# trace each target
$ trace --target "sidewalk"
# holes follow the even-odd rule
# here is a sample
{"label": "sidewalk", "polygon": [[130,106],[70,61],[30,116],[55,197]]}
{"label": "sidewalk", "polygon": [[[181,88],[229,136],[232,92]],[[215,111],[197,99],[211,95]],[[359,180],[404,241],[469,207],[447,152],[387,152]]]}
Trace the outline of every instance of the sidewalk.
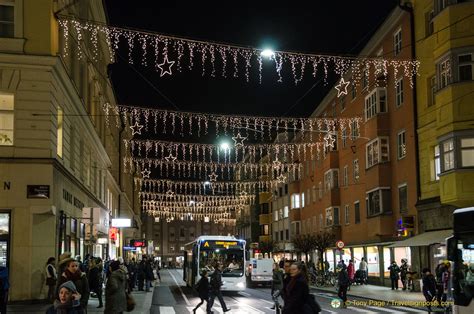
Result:
{"label": "sidewalk", "polygon": [[[153,289],[155,288],[152,288],[151,292],[133,291],[132,295],[135,300],[136,304],[134,311],[131,313],[150,313],[151,303],[152,305]],[[7,306],[7,312],[26,313],[46,313],[47,309],[52,305],[50,304],[14,304]],[[99,303],[97,298],[90,298],[88,304],[87,313],[103,313],[105,308],[97,308]],[[105,306],[105,293],[103,298]]]}
{"label": "sidewalk", "polygon": [[[389,302],[394,301],[423,302],[426,300],[421,292],[413,292],[400,290],[391,290],[391,287],[372,285],[352,285],[347,293],[348,297],[351,296],[361,298],[369,299],[379,301],[384,301]],[[337,294],[336,288],[332,286],[328,287],[321,287],[311,286],[311,288],[317,290]]]}

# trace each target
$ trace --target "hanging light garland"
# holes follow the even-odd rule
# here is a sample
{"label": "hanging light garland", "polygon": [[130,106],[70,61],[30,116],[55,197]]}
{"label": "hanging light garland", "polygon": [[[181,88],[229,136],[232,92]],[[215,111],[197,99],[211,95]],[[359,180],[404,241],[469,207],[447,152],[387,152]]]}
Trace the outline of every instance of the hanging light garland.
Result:
{"label": "hanging light garland", "polygon": [[177,202],[182,202],[192,206],[202,207],[203,205],[208,203],[225,201],[226,202],[232,201],[233,202],[248,202],[249,204],[253,204],[255,200],[255,195],[246,194],[234,195],[203,195],[181,194],[175,194],[171,196],[165,193],[139,192],[139,198],[143,200],[151,200],[158,201],[162,202],[171,200]]}
{"label": "hanging light garland", "polygon": [[[363,73],[371,73],[382,72],[387,75],[390,71],[395,74],[401,71],[413,87],[413,77],[418,73],[419,61],[413,60],[387,59],[379,57],[370,58],[345,57],[333,55],[310,54],[280,51],[276,51],[267,55],[263,54],[261,49],[202,41],[155,33],[110,26],[98,22],[88,21],[83,21],[75,17],[60,15],[57,20],[64,37],[63,44],[63,52],[66,56],[70,51],[69,36],[74,34],[78,43],[77,57],[81,60],[84,56],[83,45],[92,44],[93,61],[98,59],[98,40],[105,41],[109,51],[111,62],[115,59],[115,53],[123,43],[128,47],[128,62],[132,64],[139,63],[143,66],[154,66],[161,76],[172,75],[185,69],[192,70],[195,66],[195,61],[200,58],[200,65],[203,76],[208,75],[212,77],[220,76],[224,78],[231,77],[244,77],[246,81],[250,82],[250,68],[256,68],[258,72],[258,81],[262,83],[262,76],[263,62],[267,59],[274,64],[279,83],[283,81],[284,66],[291,70],[292,79],[296,85],[303,80],[310,72],[313,78],[323,77],[326,83],[330,68],[339,76],[350,75],[356,83]],[[141,58],[140,63],[133,59],[134,51],[139,51]],[[187,66],[183,65],[186,58]]]}
{"label": "hanging light garland", "polygon": [[236,172],[250,179],[259,177],[265,175],[276,180],[279,173],[286,172],[291,172],[295,178],[300,176],[302,169],[302,164],[298,163],[280,163],[277,168],[271,163],[257,163],[247,162],[229,163],[207,162],[183,161],[167,161],[160,158],[150,158],[124,157],[124,172],[133,173],[133,169],[147,169],[142,172],[142,178],[149,178],[150,168],[153,167],[159,171],[160,176],[164,177],[175,176],[186,178],[202,177],[207,175],[212,172],[221,174],[219,178],[231,180]]}

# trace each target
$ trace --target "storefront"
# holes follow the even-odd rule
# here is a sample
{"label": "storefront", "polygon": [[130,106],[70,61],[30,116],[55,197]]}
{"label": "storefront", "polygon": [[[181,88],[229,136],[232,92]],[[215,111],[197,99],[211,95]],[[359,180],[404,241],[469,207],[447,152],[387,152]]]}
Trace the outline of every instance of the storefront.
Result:
{"label": "storefront", "polygon": [[9,258],[10,244],[10,212],[0,212],[0,266],[9,267],[9,262],[10,262]]}

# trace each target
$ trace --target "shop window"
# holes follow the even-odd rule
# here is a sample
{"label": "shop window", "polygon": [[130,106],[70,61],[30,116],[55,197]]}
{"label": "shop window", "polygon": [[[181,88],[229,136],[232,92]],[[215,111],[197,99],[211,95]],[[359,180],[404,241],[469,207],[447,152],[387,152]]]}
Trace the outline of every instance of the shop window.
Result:
{"label": "shop window", "polygon": [[407,185],[405,184],[398,186],[399,205],[400,214],[401,213],[406,213],[408,210],[408,204]]}
{"label": "shop window", "polygon": [[474,138],[461,138],[461,166],[464,167],[474,167]]}
{"label": "shop window", "polygon": [[406,132],[404,131],[402,131],[397,134],[397,153],[398,159],[401,159],[405,157],[407,153],[406,138]]}
{"label": "shop window", "polygon": [[373,216],[390,211],[391,198],[390,189],[386,188],[380,188],[372,191],[367,192],[366,202],[367,210],[367,217]]}
{"label": "shop window", "polygon": [[404,98],[403,95],[403,86],[404,88],[403,81],[403,77],[396,82],[396,86],[395,101],[397,107],[401,106],[403,103]]}
{"label": "shop window", "polygon": [[[391,254],[390,248],[386,247],[383,247],[383,259],[384,257],[383,266],[383,271],[385,279],[390,277],[390,272],[388,268],[389,267],[390,267],[392,259]],[[400,265],[400,262],[397,262],[398,265]]]}
{"label": "shop window", "polygon": [[358,201],[354,203],[354,218],[355,218],[354,222],[355,224],[359,224],[360,222],[360,201],[359,203]]}
{"label": "shop window", "polygon": [[331,249],[329,249],[325,251],[326,260],[329,264],[329,271],[334,271],[334,263],[335,259],[333,250]]}
{"label": "shop window", "polygon": [[402,49],[402,30],[400,29],[393,35],[394,49],[394,53],[395,57],[396,55],[400,54],[400,53]]}
{"label": "shop window", "polygon": [[374,277],[378,277],[380,276],[379,257],[379,251],[377,246],[370,246],[368,247],[367,248],[367,255],[368,271],[368,275]]}
{"label": "shop window", "polygon": [[359,267],[359,265],[361,261],[364,256],[364,251],[362,247],[356,247],[354,248],[353,249],[353,256],[354,264],[356,271]]}
{"label": "shop window", "polygon": [[389,161],[389,144],[388,137],[381,137],[373,140],[366,145],[366,168],[369,168],[377,164],[387,162]]}
{"label": "shop window", "polygon": [[15,37],[14,36],[14,16],[15,6],[14,8],[15,1],[13,0],[2,0],[0,3],[0,37],[11,38]]}
{"label": "shop window", "polygon": [[13,145],[14,141],[14,95],[10,94],[0,93],[0,146],[9,146]]}
{"label": "shop window", "polygon": [[394,253],[395,261],[400,265],[401,265],[401,261],[402,259],[406,259],[408,263],[409,266],[411,266],[411,252],[410,247],[395,247],[394,249]]}

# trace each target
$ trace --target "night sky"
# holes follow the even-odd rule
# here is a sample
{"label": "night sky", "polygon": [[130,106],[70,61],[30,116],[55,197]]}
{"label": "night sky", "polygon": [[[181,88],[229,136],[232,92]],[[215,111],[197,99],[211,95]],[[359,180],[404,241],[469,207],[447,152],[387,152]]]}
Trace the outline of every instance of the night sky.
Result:
{"label": "night sky", "polygon": [[[398,2],[393,0],[331,1],[312,1],[312,7],[291,1],[288,6],[283,7],[271,2],[250,2],[234,1],[213,5],[207,1],[201,1],[201,6],[189,5],[184,0],[176,4],[160,1],[134,1],[106,0],[110,25],[140,29],[190,38],[262,48],[269,46],[276,50],[301,52],[352,55],[357,54],[370,37]],[[283,83],[278,83],[273,64],[264,65],[263,82],[259,85],[257,72],[251,73],[251,80],[249,84],[242,78],[203,77],[199,65],[192,71],[186,71],[161,78],[153,66],[143,67],[137,62],[133,66],[119,58],[110,68],[118,102],[123,105],[133,105],[190,111],[276,116],[305,116],[310,115],[331,86],[309,75],[295,87],[291,74],[286,72]],[[126,50],[120,54],[126,58]]]}

